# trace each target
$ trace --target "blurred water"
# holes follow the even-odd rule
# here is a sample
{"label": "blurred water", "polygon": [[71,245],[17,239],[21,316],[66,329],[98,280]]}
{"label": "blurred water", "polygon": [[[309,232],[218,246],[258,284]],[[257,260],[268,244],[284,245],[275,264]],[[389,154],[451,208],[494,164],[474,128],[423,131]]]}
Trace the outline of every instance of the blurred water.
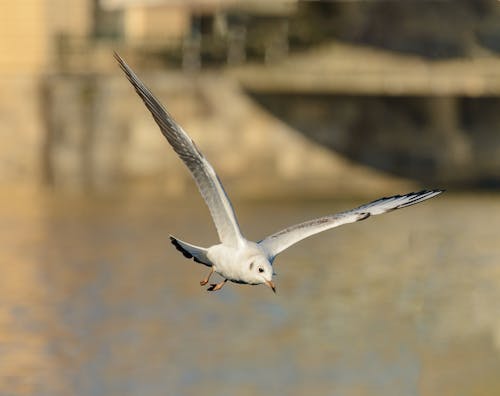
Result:
{"label": "blurred water", "polygon": [[[184,258],[168,243],[169,232],[195,244],[215,243],[216,234],[201,200],[178,202],[133,198],[121,200],[2,194],[0,212],[1,267],[0,288],[0,395],[256,395],[500,395],[500,197],[446,194],[425,204],[340,228],[302,242],[279,256],[275,263],[278,295],[266,288],[227,284],[221,292],[210,294],[198,285],[208,269]],[[295,222],[352,207],[363,202],[334,201],[330,202],[301,202],[235,203],[245,235],[257,239]]]}

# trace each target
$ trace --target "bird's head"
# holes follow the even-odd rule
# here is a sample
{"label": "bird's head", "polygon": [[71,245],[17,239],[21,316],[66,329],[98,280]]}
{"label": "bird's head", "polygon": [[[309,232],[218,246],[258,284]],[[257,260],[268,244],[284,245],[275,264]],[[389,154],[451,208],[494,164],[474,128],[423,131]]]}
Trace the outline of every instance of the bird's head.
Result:
{"label": "bird's head", "polygon": [[258,255],[250,258],[246,261],[247,282],[251,284],[265,284],[271,288],[275,294],[276,292],[275,285],[272,280],[273,274],[273,269],[271,263],[263,256]]}

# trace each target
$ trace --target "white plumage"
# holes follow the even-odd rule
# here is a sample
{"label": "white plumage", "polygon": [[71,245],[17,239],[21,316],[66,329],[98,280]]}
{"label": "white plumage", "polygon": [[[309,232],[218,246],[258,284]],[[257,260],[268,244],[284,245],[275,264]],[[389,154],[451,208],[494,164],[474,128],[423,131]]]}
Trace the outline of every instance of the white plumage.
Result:
{"label": "white plumage", "polygon": [[180,240],[171,236],[172,243],[185,257],[193,259],[197,262],[211,267],[210,274],[199,284],[206,285],[212,273],[216,272],[224,278],[223,282],[211,285],[208,290],[218,290],[229,280],[236,283],[253,284],[266,284],[275,291],[275,286],[272,280],[273,274],[272,264],[276,256],[284,250],[303,239],[326,230],[345,224],[363,220],[369,217],[416,204],[439,195],[444,190],[427,190],[379,199],[351,210],[304,222],[287,228],[265,238],[259,242],[248,241],[242,236],[233,207],[215,171],[188,135],[174,120],[167,111],[120,56],[115,53],[115,58],[131,83],[151,113],[162,133],[175,151],[189,169],[209,209],[218,233],[221,243],[208,248],[199,247]]}

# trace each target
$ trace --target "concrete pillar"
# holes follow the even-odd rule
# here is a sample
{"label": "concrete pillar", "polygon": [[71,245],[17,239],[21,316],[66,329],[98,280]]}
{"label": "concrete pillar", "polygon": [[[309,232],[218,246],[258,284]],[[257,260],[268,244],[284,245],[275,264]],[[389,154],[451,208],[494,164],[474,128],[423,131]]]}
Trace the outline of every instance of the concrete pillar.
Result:
{"label": "concrete pillar", "polygon": [[461,128],[459,110],[459,98],[448,96],[438,96],[429,99],[429,119],[431,127],[431,132],[437,136],[436,158],[438,159],[438,170],[437,179],[458,180],[463,180],[472,176],[472,169],[471,165],[473,157],[472,149],[470,140],[466,134]]}

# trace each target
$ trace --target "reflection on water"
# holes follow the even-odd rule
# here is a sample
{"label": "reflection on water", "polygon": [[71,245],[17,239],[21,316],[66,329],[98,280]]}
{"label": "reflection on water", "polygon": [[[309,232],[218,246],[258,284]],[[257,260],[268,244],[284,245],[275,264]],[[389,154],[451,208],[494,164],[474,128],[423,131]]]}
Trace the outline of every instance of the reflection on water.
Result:
{"label": "reflection on water", "polygon": [[[500,395],[500,250],[498,232],[500,225],[500,201],[497,196],[456,196],[448,193],[426,204],[334,230],[306,241],[283,253],[275,262],[278,291],[276,296],[264,286],[253,287],[229,284],[219,293],[210,294],[198,285],[207,269],[183,258],[168,242],[168,232],[194,243],[209,244],[217,237],[204,206],[198,200],[188,203],[133,199],[122,201],[3,195],[0,211],[1,266],[0,291],[0,394],[27,395],[253,395],[257,394],[320,395]],[[247,237],[259,238],[297,221],[350,207],[361,202],[236,203],[240,219]]]}

